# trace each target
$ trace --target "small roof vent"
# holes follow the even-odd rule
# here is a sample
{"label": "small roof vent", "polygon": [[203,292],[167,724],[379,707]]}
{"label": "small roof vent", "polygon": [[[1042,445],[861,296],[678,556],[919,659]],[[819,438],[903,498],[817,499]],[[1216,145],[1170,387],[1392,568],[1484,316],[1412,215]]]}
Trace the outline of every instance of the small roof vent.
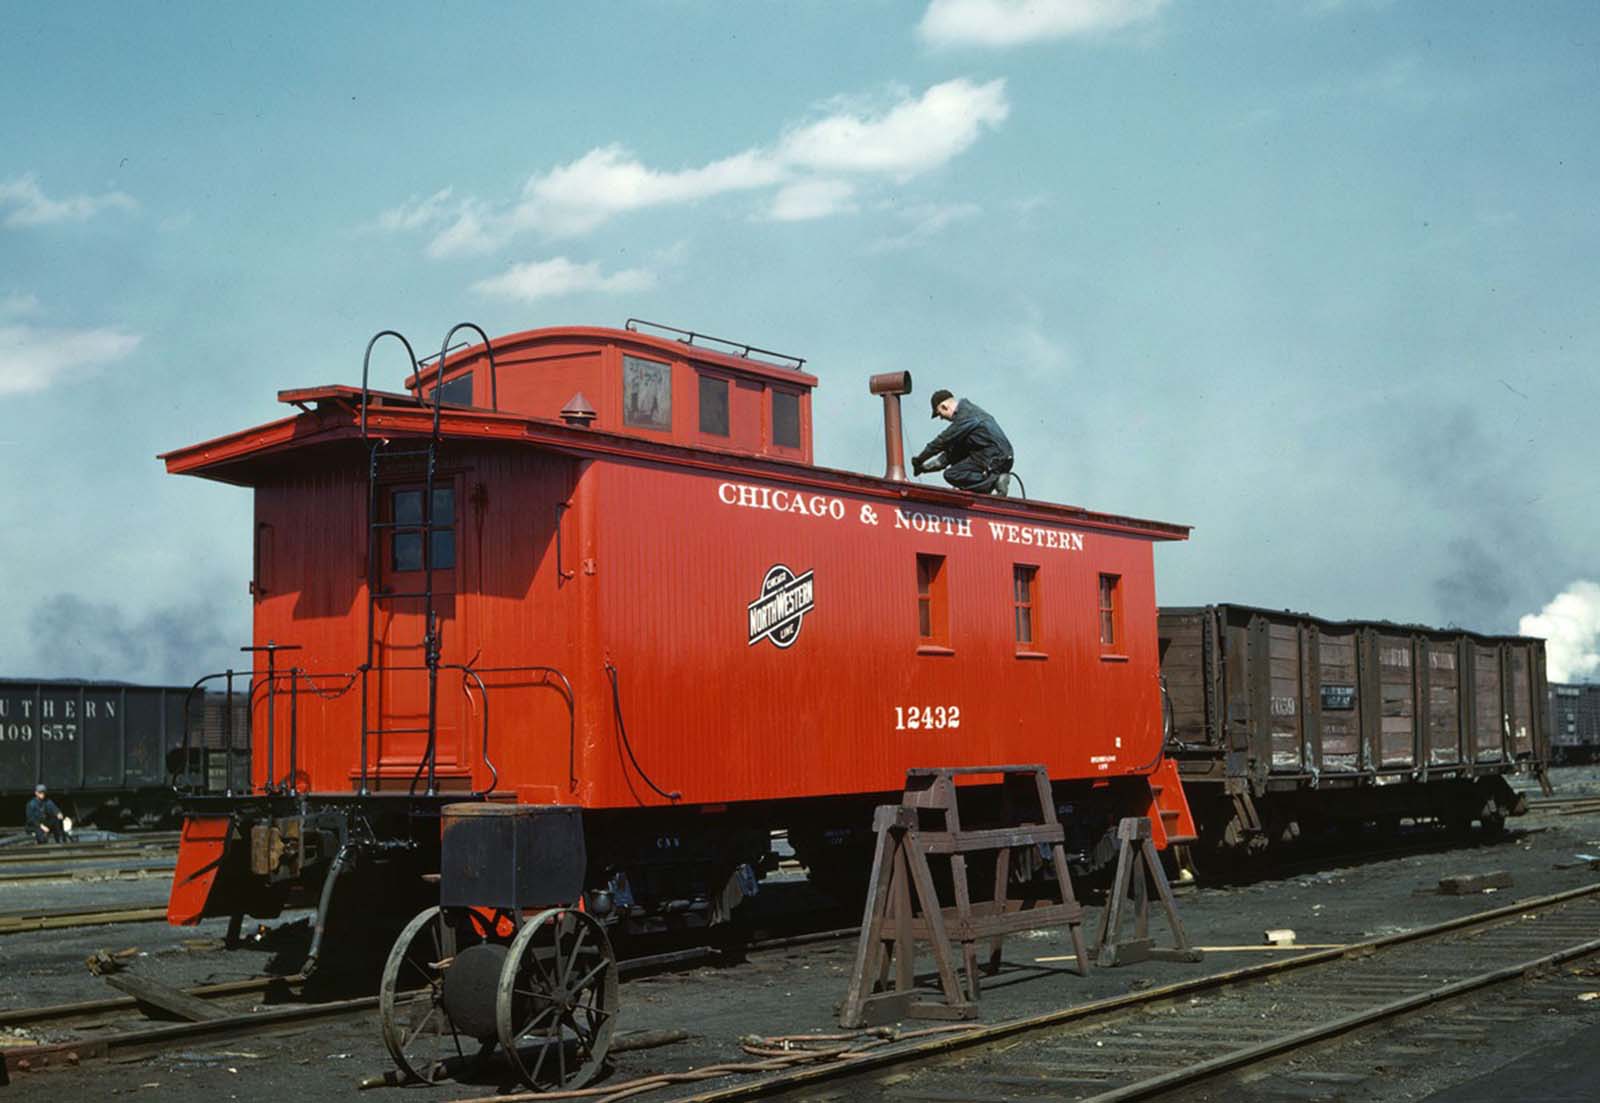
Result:
{"label": "small roof vent", "polygon": [[581,391],[574,394],[560,412],[560,416],[568,424],[575,427],[586,428],[596,419],[597,413]]}

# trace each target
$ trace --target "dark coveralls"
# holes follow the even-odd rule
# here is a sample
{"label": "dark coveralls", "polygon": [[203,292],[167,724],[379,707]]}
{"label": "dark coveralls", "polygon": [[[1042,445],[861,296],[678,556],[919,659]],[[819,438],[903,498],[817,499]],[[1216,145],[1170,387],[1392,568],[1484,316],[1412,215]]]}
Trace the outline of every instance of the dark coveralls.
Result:
{"label": "dark coveralls", "polygon": [[59,843],[65,841],[62,812],[52,799],[35,797],[26,804],[25,815],[26,827],[38,843],[45,843],[48,839]]}
{"label": "dark coveralls", "polygon": [[927,445],[913,462],[920,465],[936,454],[943,452],[947,462],[943,472],[945,480],[954,487],[980,493],[991,493],[994,489],[999,475],[1011,471],[1014,459],[1012,445],[993,417],[970,400],[964,398],[959,401],[950,425]]}

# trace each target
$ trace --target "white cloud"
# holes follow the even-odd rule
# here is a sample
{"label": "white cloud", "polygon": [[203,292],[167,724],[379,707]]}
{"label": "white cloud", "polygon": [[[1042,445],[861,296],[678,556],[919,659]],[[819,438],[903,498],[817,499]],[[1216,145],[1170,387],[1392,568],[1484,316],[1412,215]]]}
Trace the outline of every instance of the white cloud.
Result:
{"label": "white cloud", "polygon": [[38,392],[75,375],[87,374],[130,354],[140,343],[141,337],[109,329],[71,330],[47,330],[19,324],[0,325],[0,396]]}
{"label": "white cloud", "polygon": [[1546,644],[1548,681],[1565,683],[1600,675],[1600,584],[1586,579],[1574,582],[1542,608],[1540,613],[1521,616],[1519,624],[1519,634],[1545,638]]}
{"label": "white cloud", "polygon": [[476,282],[471,289],[487,296],[525,302],[583,292],[624,293],[649,289],[654,285],[654,274],[644,269],[626,269],[605,276],[596,262],[575,263],[563,256],[515,265],[499,276]]}
{"label": "white cloud", "polygon": [[907,177],[936,168],[971,147],[985,127],[998,126],[1010,114],[1003,78],[979,85],[961,78],[930,87],[919,99],[903,101],[875,118],[841,113],[787,132],[780,145],[780,156],[785,162],[816,171],[876,173]]}
{"label": "white cloud", "polygon": [[916,30],[922,39],[935,46],[1010,47],[1034,42],[1105,33],[1152,20],[1166,5],[1169,0],[931,0]]}
{"label": "white cloud", "polygon": [[849,181],[819,178],[797,181],[781,188],[774,198],[767,216],[776,221],[800,221],[825,217],[855,209],[853,201],[856,189]]}
{"label": "white cloud", "polygon": [[68,221],[86,221],[105,210],[114,209],[132,210],[137,207],[136,201],[125,193],[114,191],[97,196],[80,195],[56,200],[46,196],[33,173],[24,175],[0,183],[0,210],[5,210],[4,225],[14,227],[25,227],[45,225]]}
{"label": "white cloud", "polygon": [[701,201],[732,194],[774,190],[767,215],[780,221],[821,217],[853,209],[853,199],[864,182],[885,177],[903,181],[942,166],[971,147],[986,130],[999,126],[1010,113],[1003,79],[981,83],[956,79],[932,86],[916,98],[903,91],[875,109],[837,106],[823,117],[785,128],[769,146],[752,148],[697,166],[670,170],[651,167],[619,144],[596,147],[577,159],[530,176],[516,200],[500,206],[444,189],[424,198],[414,197],[379,216],[378,227],[391,232],[428,230],[432,235],[425,251],[432,258],[491,253],[524,231],[555,238],[583,235],[622,213]]}
{"label": "white cloud", "polygon": [[648,168],[617,145],[594,149],[578,160],[529,179],[512,220],[517,227],[535,229],[556,236],[584,233],[618,213],[655,206],[693,202],[722,194],[771,186],[783,177],[783,168],[758,151],[748,151],[695,168],[668,173]]}

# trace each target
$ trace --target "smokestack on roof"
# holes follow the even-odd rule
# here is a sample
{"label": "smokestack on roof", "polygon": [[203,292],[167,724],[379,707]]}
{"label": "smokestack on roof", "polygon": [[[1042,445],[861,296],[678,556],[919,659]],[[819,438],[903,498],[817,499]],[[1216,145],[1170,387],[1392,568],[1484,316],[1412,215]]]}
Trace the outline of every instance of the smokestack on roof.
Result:
{"label": "smokestack on roof", "polygon": [[910,371],[872,375],[869,381],[869,392],[883,396],[886,457],[886,479],[906,481],[902,435],[900,396],[910,394],[912,390],[912,379]]}
{"label": "smokestack on roof", "polygon": [[575,393],[560,412],[560,416],[565,420],[568,425],[581,428],[588,428],[598,415],[581,391]]}

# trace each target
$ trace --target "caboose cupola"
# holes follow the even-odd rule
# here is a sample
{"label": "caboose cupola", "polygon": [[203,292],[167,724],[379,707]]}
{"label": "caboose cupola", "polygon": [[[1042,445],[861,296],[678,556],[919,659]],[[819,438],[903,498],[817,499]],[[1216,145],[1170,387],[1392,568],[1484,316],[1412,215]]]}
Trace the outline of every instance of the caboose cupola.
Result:
{"label": "caboose cupola", "polygon": [[[498,411],[505,413],[573,422],[569,412],[574,395],[582,393],[590,410],[581,413],[583,427],[647,440],[812,462],[811,392],[818,380],[803,370],[805,359],[631,318],[623,330],[582,327],[545,328],[497,338],[493,341]],[[491,382],[482,345],[455,351],[445,360],[441,397],[444,403],[490,407]],[[429,400],[441,375],[435,362],[405,381],[406,389]]]}

